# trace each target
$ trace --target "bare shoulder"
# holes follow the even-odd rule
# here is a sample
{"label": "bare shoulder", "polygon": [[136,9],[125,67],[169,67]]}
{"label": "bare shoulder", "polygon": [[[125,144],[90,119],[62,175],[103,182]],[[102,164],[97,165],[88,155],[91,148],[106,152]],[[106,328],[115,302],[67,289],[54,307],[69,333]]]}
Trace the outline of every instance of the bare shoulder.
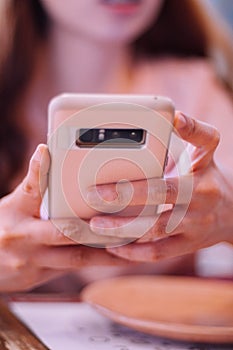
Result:
{"label": "bare shoulder", "polygon": [[151,68],[155,79],[156,70],[158,73],[158,66],[160,66],[163,77],[165,77],[166,87],[163,91],[175,101],[176,108],[193,117],[208,123],[214,126],[219,130],[221,137],[220,143],[215,153],[215,158],[218,162],[226,164],[233,164],[232,149],[233,108],[233,104],[232,93],[226,87],[218,76],[213,63],[208,59],[167,59],[160,61],[159,65],[154,62],[150,62]]}
{"label": "bare shoulder", "polygon": [[[162,71],[167,70],[173,75],[179,75],[186,78],[188,80],[193,79],[197,80],[204,75],[210,79],[215,79],[216,73],[213,65],[210,59],[206,58],[198,58],[192,57],[188,58],[186,57],[182,58],[170,56],[171,57],[163,57],[155,59],[147,60],[147,64],[151,66],[151,69],[155,71],[155,73],[159,66]],[[192,74],[186,74],[190,72]]]}
{"label": "bare shoulder", "polygon": [[229,93],[222,82],[218,77],[216,70],[210,59],[204,58],[182,58],[168,57],[166,58],[162,58],[149,60],[145,65],[150,75],[151,86],[155,86],[156,90],[171,97],[174,101],[177,108],[182,110],[190,115],[197,116],[201,119],[208,120],[211,115],[212,121],[216,110],[223,107],[232,113],[233,104]]}
{"label": "bare shoulder", "polygon": [[232,96],[218,77],[216,70],[210,59],[202,58],[179,58],[169,57],[167,58],[157,58],[142,62],[140,79],[138,79],[138,86],[140,86],[140,92],[147,93],[154,93],[164,95],[170,97],[174,102],[176,108],[182,111],[186,114],[215,126],[220,131],[221,137],[221,141],[216,153],[215,157],[221,161],[228,161],[229,164],[233,164],[232,152],[230,151],[232,148],[233,109],[233,101]]}

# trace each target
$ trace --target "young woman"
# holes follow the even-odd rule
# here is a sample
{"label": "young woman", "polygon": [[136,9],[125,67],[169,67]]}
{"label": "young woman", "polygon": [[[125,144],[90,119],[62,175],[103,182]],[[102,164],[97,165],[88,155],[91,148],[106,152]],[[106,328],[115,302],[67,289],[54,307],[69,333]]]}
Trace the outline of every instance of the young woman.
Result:
{"label": "young woman", "polygon": [[[54,95],[63,92],[148,93],[166,95],[173,99],[177,108],[212,124],[219,129],[222,138],[215,155],[216,162],[212,159],[219,140],[219,135],[215,128],[177,113],[175,125],[182,138],[193,145],[192,161],[193,165],[191,171],[194,177],[194,188],[189,210],[179,226],[167,238],[165,229],[169,213],[163,214],[145,238],[149,242],[137,243],[115,249],[110,252],[131,260],[155,261],[165,258],[179,256],[220,241],[232,241],[232,216],[233,198],[231,169],[233,161],[231,153],[231,131],[233,110],[230,92],[233,77],[228,74],[232,66],[232,50],[227,30],[215,30],[216,20],[212,23],[200,1],[184,0],[181,8],[179,0],[129,0],[122,1],[94,0],[70,0],[66,3],[62,0],[25,0],[21,2],[15,0],[1,1],[1,17],[0,106],[2,118],[0,132],[1,171],[0,176],[0,188],[3,198],[0,204],[1,229],[0,242],[0,291],[7,291],[28,289],[65,272],[85,266],[100,265],[120,265],[125,263],[104,250],[78,246],[58,232],[51,222],[40,219],[39,210],[41,202],[39,187],[39,169],[41,169],[45,184],[49,163],[48,151],[44,145],[39,146],[30,161],[28,172],[25,176],[31,153],[38,143],[46,142],[47,116],[47,104]],[[104,234],[104,228],[99,229],[101,223],[103,227],[118,227],[124,219],[117,220],[109,217],[106,221],[98,217],[91,220],[91,227],[98,234]],[[167,202],[174,203],[177,191],[175,178],[168,180]],[[138,193],[143,192],[144,183],[138,182]],[[152,202],[156,203],[157,199],[153,195]],[[175,265],[174,260],[168,264]]]}

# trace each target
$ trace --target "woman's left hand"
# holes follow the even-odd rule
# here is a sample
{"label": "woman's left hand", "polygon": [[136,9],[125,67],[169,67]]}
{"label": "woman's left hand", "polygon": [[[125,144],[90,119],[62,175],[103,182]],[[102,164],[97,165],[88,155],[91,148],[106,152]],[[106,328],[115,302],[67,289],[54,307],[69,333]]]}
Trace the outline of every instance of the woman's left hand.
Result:
{"label": "woman's left hand", "polygon": [[[216,164],[213,158],[215,150],[219,142],[219,133],[214,127],[183,115],[177,111],[175,118],[175,128],[179,136],[193,146],[191,157],[191,167],[188,174],[177,177],[169,177],[162,179],[153,179],[149,182],[143,180],[132,182],[133,188],[133,205],[145,205],[145,193],[150,205],[156,205],[161,203],[161,198],[166,197],[166,203],[172,204],[173,208],[162,213],[156,218],[152,216],[131,217],[107,216],[95,216],[90,222],[91,227],[94,232],[101,235],[111,235],[124,237],[141,228],[144,235],[132,244],[107,249],[112,253],[123,258],[136,261],[155,261],[178,256],[194,252],[199,249],[210,246],[222,241],[233,242],[233,182]],[[99,203],[100,207],[111,205],[108,201],[114,199],[114,204],[124,205],[125,197],[124,193],[126,184],[117,184],[117,193],[115,185],[101,185],[96,188],[103,199]],[[191,179],[192,185],[192,194],[184,212],[184,205],[177,200],[182,197],[179,192],[180,188],[184,188]],[[176,215],[179,219],[176,225],[168,225],[172,215]],[[92,197],[96,193],[95,189],[90,196],[96,207],[101,196]]]}

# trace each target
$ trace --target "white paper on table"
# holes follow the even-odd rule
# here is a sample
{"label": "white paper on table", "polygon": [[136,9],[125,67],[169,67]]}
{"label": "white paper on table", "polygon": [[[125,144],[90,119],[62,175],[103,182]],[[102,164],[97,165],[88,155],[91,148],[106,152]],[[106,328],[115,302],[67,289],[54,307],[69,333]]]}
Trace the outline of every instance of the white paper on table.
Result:
{"label": "white paper on table", "polygon": [[[180,343],[164,339],[159,338],[132,330],[126,327],[116,324],[99,314],[87,304],[78,302],[12,302],[11,305],[12,310],[51,350],[186,350],[211,350],[212,346]],[[222,350],[222,348],[214,346],[213,350]]]}

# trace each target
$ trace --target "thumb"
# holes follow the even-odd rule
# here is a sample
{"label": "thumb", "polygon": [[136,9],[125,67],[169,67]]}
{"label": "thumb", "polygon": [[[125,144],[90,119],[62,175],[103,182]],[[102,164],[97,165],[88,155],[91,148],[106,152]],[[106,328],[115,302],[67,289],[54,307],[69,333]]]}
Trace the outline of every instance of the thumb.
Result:
{"label": "thumb", "polygon": [[187,116],[180,112],[176,112],[174,124],[177,134],[184,140],[192,144],[195,148],[192,157],[192,169],[195,170],[206,167],[213,158],[215,150],[219,143],[220,137],[218,130],[215,127],[208,124]]}
{"label": "thumb", "polygon": [[30,160],[28,171],[26,176],[22,182],[16,189],[12,195],[13,203],[14,208],[18,207],[16,208],[23,214],[32,216],[36,217],[40,217],[40,207],[45,190],[47,186],[47,176],[49,168],[50,162],[49,153],[46,145],[40,144],[35,151]]}

